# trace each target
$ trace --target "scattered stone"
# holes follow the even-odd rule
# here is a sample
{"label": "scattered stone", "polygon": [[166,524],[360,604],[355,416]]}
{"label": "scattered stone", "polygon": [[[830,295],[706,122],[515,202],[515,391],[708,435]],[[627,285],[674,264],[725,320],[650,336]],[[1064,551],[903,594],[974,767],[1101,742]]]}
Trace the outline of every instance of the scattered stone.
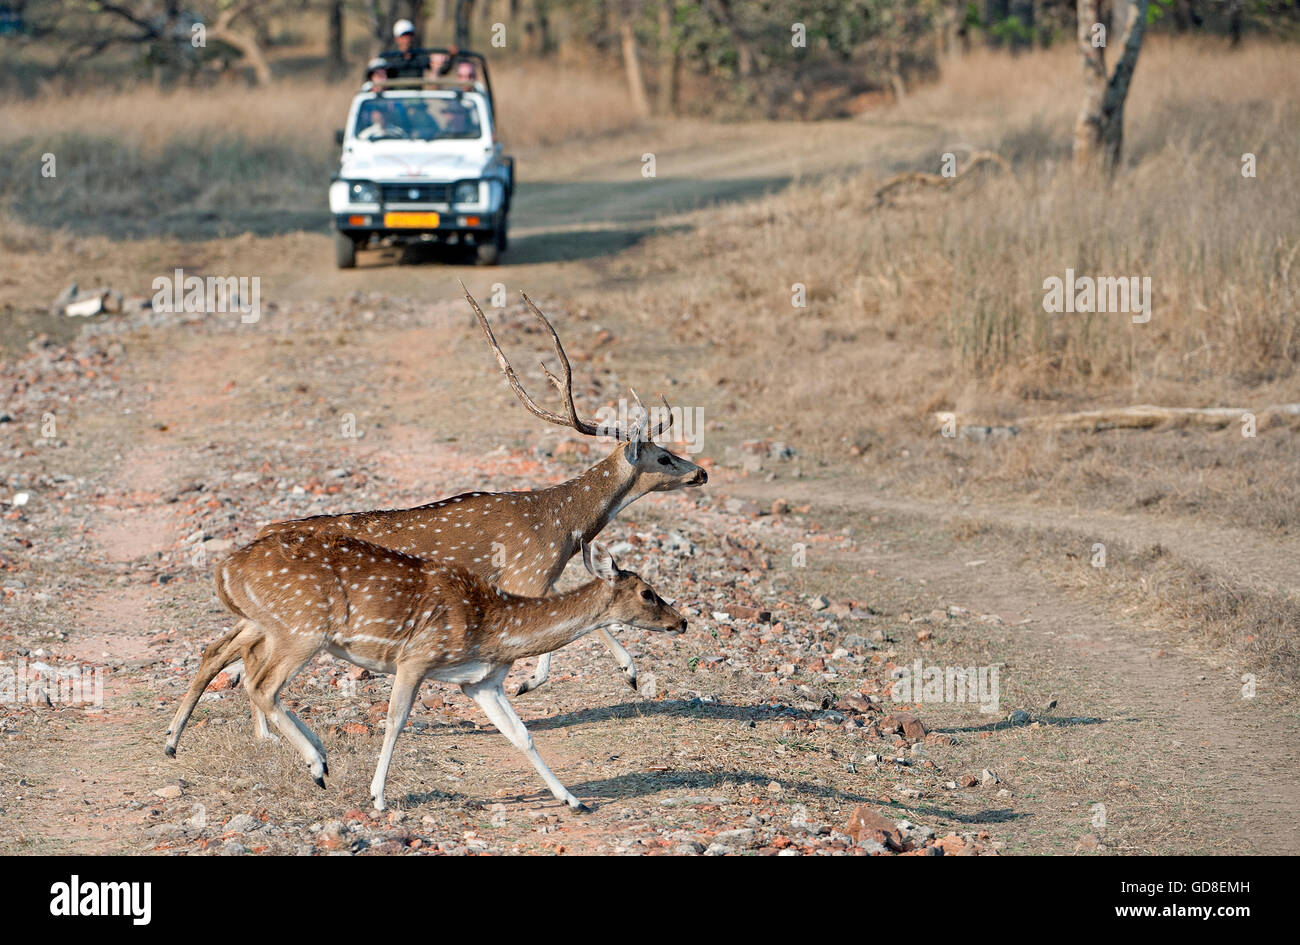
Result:
{"label": "scattered stone", "polygon": [[903,836],[897,825],[871,808],[863,805],[858,805],[853,811],[848,822],[846,832],[860,846],[870,841],[901,851],[903,847]]}
{"label": "scattered stone", "polygon": [[243,833],[247,833],[258,829],[262,826],[260,821],[248,814],[241,813],[231,817],[225,826],[225,830]]}
{"label": "scattered stone", "polygon": [[731,847],[748,848],[754,844],[756,833],[754,829],[742,828],[718,832],[715,837],[715,842]]}

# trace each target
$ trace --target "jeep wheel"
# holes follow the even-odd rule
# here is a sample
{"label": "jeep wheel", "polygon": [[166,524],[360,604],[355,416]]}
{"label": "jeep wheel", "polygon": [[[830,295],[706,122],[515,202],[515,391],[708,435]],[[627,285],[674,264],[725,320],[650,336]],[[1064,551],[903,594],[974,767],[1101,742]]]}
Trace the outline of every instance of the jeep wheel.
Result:
{"label": "jeep wheel", "polygon": [[479,265],[497,265],[500,261],[500,241],[495,239],[491,243],[481,243],[474,247],[474,264]]}
{"label": "jeep wheel", "polygon": [[356,252],[357,244],[348,234],[335,230],[334,235],[334,246],[336,267],[342,269],[356,268]]}
{"label": "jeep wheel", "polygon": [[507,245],[504,227],[494,232],[491,242],[481,243],[476,246],[476,264],[483,266],[493,266],[499,263],[501,254]]}

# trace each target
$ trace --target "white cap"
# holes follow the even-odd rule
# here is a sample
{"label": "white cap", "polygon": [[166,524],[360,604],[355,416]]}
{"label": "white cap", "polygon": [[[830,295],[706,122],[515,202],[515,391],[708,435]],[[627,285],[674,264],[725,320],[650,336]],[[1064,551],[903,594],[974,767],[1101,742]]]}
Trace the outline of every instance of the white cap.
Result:
{"label": "white cap", "polygon": [[409,19],[400,19],[393,25],[393,34],[395,38],[399,37],[405,34],[415,32],[414,24]]}

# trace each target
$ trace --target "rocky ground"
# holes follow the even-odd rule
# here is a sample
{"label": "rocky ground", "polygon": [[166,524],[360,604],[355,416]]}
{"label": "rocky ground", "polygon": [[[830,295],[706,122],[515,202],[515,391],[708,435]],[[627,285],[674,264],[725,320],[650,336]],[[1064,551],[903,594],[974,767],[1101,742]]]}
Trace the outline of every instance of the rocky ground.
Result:
{"label": "rocky ground", "polygon": [[[794,447],[754,440],[726,459],[701,458],[714,477],[708,490],[649,497],[608,534],[615,554],[677,601],[693,625],[686,645],[645,634],[627,639],[642,671],[639,693],[625,687],[600,645],[586,640],[557,655],[552,682],[516,703],[548,760],[597,813],[571,816],[551,800],[526,764],[459,692],[429,684],[399,748],[390,790],[397,808],[381,814],[365,810],[363,780],[380,743],[389,681],[323,656],[292,685],[289,703],[326,741],[335,775],[326,793],[315,789],[284,746],[253,743],[237,664],[212,683],[173,763],[161,756],[162,733],[205,645],[230,623],[211,590],[211,563],[268,521],[348,508],[404,506],[469,487],[496,489],[563,480],[599,453],[600,446],[545,430],[541,446],[504,445],[480,457],[439,446],[437,464],[394,464],[403,432],[381,431],[343,443],[311,437],[314,419],[288,419],[305,437],[285,439],[166,387],[142,342],[179,331],[229,335],[231,326],[182,322],[146,310],[93,325],[67,345],[39,339],[3,369],[4,500],[0,661],[26,663],[31,697],[0,705],[5,783],[0,798],[0,847],[7,852],[95,850],[166,853],[472,853],[541,852],[981,855],[1003,846],[994,829],[945,809],[950,798],[963,797],[976,808],[1010,806],[1014,791],[991,769],[950,760],[955,744],[1036,723],[1026,713],[973,734],[928,730],[926,716],[890,699],[891,672],[905,659],[900,642],[923,646],[936,629],[958,635],[1002,619],[953,606],[915,614],[876,597],[815,594],[788,558],[829,548],[850,555],[871,542],[854,527],[824,527],[810,506],[779,499],[765,506],[729,495],[728,484],[763,462],[779,468],[799,461]],[[104,667],[102,709],[59,705],[57,673],[72,666]],[[315,362],[316,385],[342,384],[347,354]],[[292,332],[322,314],[308,307],[267,332]],[[431,316],[388,306],[388,329]],[[273,400],[304,393],[267,375]],[[361,299],[354,307],[358,326],[374,317]]]}

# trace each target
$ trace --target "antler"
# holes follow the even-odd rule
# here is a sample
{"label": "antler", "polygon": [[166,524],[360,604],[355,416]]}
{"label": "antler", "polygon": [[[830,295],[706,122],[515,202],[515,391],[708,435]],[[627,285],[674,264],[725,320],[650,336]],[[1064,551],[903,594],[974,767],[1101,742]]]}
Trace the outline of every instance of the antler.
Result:
{"label": "antler", "polygon": [[[596,435],[601,432],[597,426],[579,418],[573,399],[572,384],[572,371],[570,363],[554,328],[546,317],[525,293],[521,291],[521,296],[529,309],[542,324],[550,335],[564,374],[563,382],[548,369],[544,363],[540,363],[541,368],[551,383],[564,398],[568,417],[568,423],[576,430],[588,435]],[[627,436],[619,436],[617,430],[614,435],[622,440]]]}
{"label": "antler", "polygon": [[[570,427],[580,433],[593,436],[608,435],[621,440],[631,440],[635,427],[629,429],[615,426],[609,430],[579,417],[573,398],[571,365],[557,333],[547,318],[526,294],[521,291],[521,296],[529,309],[549,333],[562,369],[563,379],[551,372],[544,363],[539,364],[548,379],[564,399],[567,417],[563,417],[539,406],[523,388],[504,353],[500,347],[485,316],[475,300],[461,281],[461,287],[479,322],[502,370],[515,394],[527,409],[536,416],[549,422]],[[672,411],[665,397],[661,394],[668,419],[659,422],[647,438],[654,439],[669,429],[673,423]],[[649,413],[633,390],[632,395],[643,414],[648,418]]]}
{"label": "antler", "polygon": [[[570,426],[582,433],[589,435],[595,435],[597,431],[593,425],[583,422],[578,418],[572,400],[571,385],[568,392],[567,403],[569,417],[565,418],[541,407],[533,400],[520,383],[507,358],[497,342],[490,326],[480,307],[461,281],[461,286],[485,334],[501,368],[515,394],[527,409],[539,418],[555,424]],[[572,375],[569,365],[553,329],[550,330],[567,374]],[[547,374],[555,380],[548,370]]]}
{"label": "antler", "polygon": [[[647,439],[653,440],[664,433],[672,426],[673,420],[672,410],[665,396],[661,393],[661,397],[665,409],[666,419],[662,421],[648,434]],[[634,389],[630,389],[633,397],[637,405],[648,420],[650,415]]]}

